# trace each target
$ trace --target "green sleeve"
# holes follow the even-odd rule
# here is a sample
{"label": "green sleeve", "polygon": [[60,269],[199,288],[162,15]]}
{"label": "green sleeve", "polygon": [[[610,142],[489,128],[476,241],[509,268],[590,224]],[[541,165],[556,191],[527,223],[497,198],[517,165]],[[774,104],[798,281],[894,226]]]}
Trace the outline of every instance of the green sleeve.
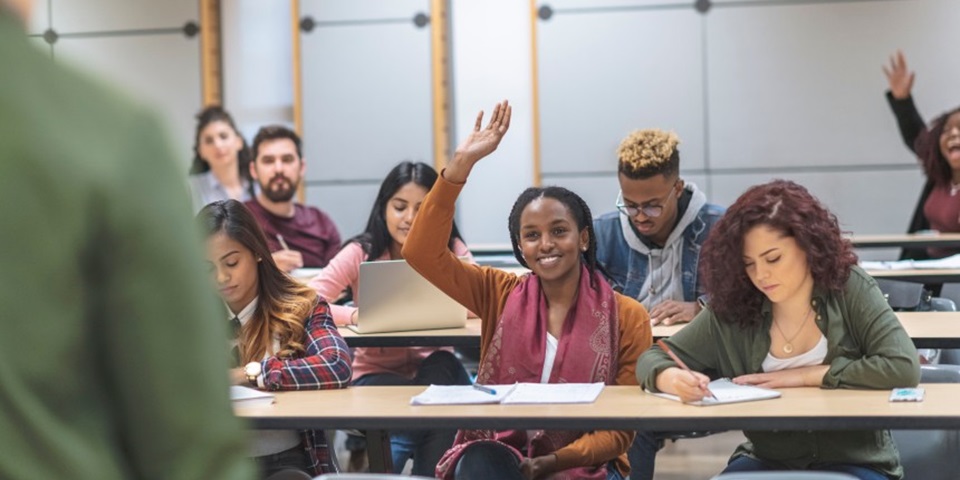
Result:
{"label": "green sleeve", "polygon": [[92,278],[103,291],[94,313],[99,319],[101,359],[116,416],[117,440],[129,454],[136,478],[177,479],[246,479],[254,477],[253,465],[245,458],[246,438],[229,402],[225,326],[216,321],[224,316],[217,309],[204,274],[186,189],[175,168],[160,125],[147,116],[138,114],[128,117],[128,128],[115,135],[124,157],[110,163],[116,167],[102,178],[99,223],[89,229],[96,234],[89,256]]}
{"label": "green sleeve", "polygon": [[918,355],[914,345],[874,281],[862,277],[854,272],[845,295],[848,308],[848,317],[844,322],[848,329],[847,335],[852,335],[856,343],[861,348],[859,352],[846,349],[833,359],[822,383],[824,388],[877,388],[911,387],[918,384],[920,373]]}
{"label": "green sleeve", "polygon": [[[670,348],[690,369],[700,372],[711,369],[716,370],[718,366],[717,358],[718,354],[717,341],[719,337],[716,326],[717,320],[711,309],[707,307],[702,310],[689,324],[672,336],[664,340]],[[637,363],[636,373],[638,381],[646,390],[656,392],[656,377],[664,370],[678,365],[659,347],[655,344],[640,357]]]}

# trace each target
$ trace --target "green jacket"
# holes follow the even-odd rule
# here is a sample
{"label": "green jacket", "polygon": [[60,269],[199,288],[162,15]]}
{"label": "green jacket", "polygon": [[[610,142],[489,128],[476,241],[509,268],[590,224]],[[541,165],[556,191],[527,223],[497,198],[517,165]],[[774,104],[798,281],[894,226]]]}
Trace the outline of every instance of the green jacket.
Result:
{"label": "green jacket", "polygon": [[[823,381],[822,388],[851,388],[884,389],[913,386],[919,382],[919,362],[915,347],[884,298],[875,281],[859,267],[853,267],[843,293],[829,294],[815,287],[812,302],[816,323],[827,339],[828,352],[824,363],[831,366]],[[827,463],[866,464],[896,478],[903,476],[898,453],[888,431],[773,432],[769,431],[746,431],[747,442],[739,447],[733,457],[745,454],[792,469],[804,469]],[[707,307],[687,326],[665,341],[692,370],[714,372],[722,378],[762,372],[762,363],[770,348],[771,303],[765,300],[760,325],[744,329],[721,320]],[[640,357],[636,371],[639,382],[648,390],[655,390],[655,378],[661,371],[676,364],[656,345]]]}
{"label": "green jacket", "polygon": [[252,479],[256,472],[247,458],[242,425],[232,414],[228,393],[225,323],[210,321],[222,317],[204,274],[187,194],[160,124],[149,114],[81,75],[53,64],[27,37],[20,25],[0,10],[0,312],[0,479]]}

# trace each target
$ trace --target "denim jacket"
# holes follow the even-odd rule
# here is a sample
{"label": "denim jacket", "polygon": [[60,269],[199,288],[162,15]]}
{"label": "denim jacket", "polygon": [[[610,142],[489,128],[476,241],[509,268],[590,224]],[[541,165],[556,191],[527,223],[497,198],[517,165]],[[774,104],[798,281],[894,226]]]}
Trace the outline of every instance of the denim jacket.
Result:
{"label": "denim jacket", "polygon": [[[636,236],[625,216],[618,211],[613,211],[602,215],[594,220],[594,228],[597,240],[597,260],[614,288],[626,296],[637,299],[640,295],[642,287],[649,273],[649,256],[631,246],[626,237],[627,235]],[[702,285],[698,280],[698,265],[701,248],[714,224],[724,214],[725,208],[712,204],[706,203],[705,196],[693,183],[687,183],[685,189],[692,192],[693,196],[687,209],[696,208],[697,212],[694,218],[686,224],[681,237],[680,267],[681,265],[683,301],[691,302],[704,293]]]}

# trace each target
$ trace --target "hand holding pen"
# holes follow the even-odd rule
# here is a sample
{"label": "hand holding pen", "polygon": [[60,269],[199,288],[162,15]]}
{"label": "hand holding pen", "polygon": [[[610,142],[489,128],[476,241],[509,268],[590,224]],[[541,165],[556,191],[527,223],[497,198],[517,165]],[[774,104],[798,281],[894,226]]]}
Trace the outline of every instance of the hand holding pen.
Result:
{"label": "hand holding pen", "polygon": [[[707,396],[716,400],[715,396],[708,388],[709,378],[701,373],[692,371],[670,348],[661,338],[656,343],[678,366],[686,372],[685,374],[676,376],[673,385],[677,391],[675,393],[686,403],[701,400]],[[658,389],[663,391],[659,384],[660,377],[658,375]],[[660,374],[662,376],[665,371]]]}
{"label": "hand holding pen", "polygon": [[276,233],[276,238],[282,249],[272,253],[272,256],[279,269],[288,272],[303,267],[304,264],[302,255],[299,251],[291,250],[282,235]]}

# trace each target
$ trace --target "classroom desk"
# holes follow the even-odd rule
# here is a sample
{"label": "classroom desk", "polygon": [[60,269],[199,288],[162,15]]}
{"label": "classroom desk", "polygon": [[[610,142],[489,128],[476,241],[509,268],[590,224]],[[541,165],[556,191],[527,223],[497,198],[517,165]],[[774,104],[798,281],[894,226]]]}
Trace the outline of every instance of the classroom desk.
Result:
{"label": "classroom desk", "polygon": [[960,269],[907,269],[903,270],[866,270],[866,273],[875,278],[881,278],[929,284],[960,282]]}
{"label": "classroom desk", "polygon": [[570,429],[574,430],[617,429],[662,431],[747,430],[947,429],[960,429],[960,413],[955,400],[960,397],[960,384],[925,384],[926,396],[923,402],[888,403],[889,390],[859,390],[807,388],[780,389],[783,395],[779,399],[705,407],[691,406],[645,394],[636,386],[607,386],[594,404],[562,405],[481,405],[459,406],[411,406],[408,401],[425,387],[353,387],[341,390],[290,392],[277,393],[275,404],[261,408],[234,409],[237,415],[250,421],[255,429],[367,429],[371,471],[389,471],[390,459],[385,430],[414,428],[445,429],[465,428],[484,429]]}
{"label": "classroom desk", "polygon": [[[444,329],[368,334],[358,334],[343,327],[339,331],[350,347],[392,347],[427,346],[478,347],[480,342],[480,319],[468,319],[466,327],[458,329]],[[960,312],[896,312],[898,317],[917,348],[960,348]],[[669,337],[682,329],[686,324],[667,326],[653,326],[652,331],[654,339]]]}
{"label": "classroom desk", "polygon": [[856,248],[879,248],[894,247],[901,248],[952,247],[960,247],[960,233],[941,233],[937,234],[895,234],[873,235],[853,235],[848,237]]}

